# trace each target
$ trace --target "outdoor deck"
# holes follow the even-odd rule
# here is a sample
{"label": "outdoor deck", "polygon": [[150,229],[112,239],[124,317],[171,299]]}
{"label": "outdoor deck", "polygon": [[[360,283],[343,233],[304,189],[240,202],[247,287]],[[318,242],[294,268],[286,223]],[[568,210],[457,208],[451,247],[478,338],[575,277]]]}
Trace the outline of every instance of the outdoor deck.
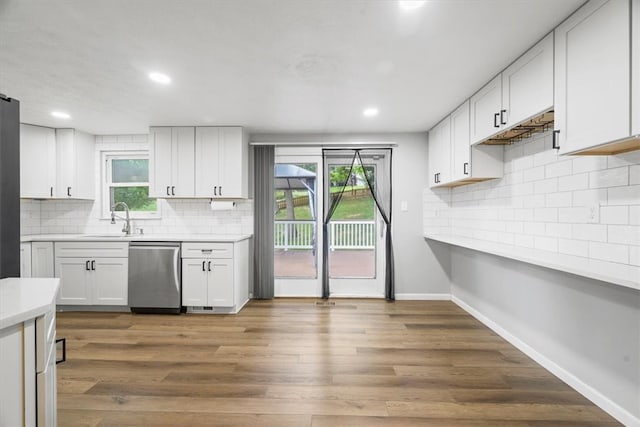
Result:
{"label": "outdoor deck", "polygon": [[[330,273],[331,277],[375,277],[375,250],[369,249],[357,250],[353,249],[349,250],[341,250],[337,249],[330,252],[329,260],[330,264]],[[316,269],[314,265],[314,258],[311,250],[289,250],[275,249],[274,254],[274,268],[275,276],[279,278],[311,278],[316,277]]]}

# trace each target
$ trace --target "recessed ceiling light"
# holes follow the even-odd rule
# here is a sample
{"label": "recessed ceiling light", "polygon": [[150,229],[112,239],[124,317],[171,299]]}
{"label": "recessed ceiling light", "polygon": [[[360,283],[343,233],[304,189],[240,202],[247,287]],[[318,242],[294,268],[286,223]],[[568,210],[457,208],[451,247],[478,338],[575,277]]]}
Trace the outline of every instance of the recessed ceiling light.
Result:
{"label": "recessed ceiling light", "polygon": [[400,8],[405,11],[412,11],[418,9],[423,6],[426,2],[426,0],[399,0],[398,3]]}
{"label": "recessed ceiling light", "polygon": [[153,72],[149,73],[149,78],[153,81],[160,84],[166,85],[171,83],[171,78],[165,74],[156,72]]}
{"label": "recessed ceiling light", "polygon": [[372,107],[364,109],[362,114],[366,117],[374,117],[378,115],[379,111],[378,109],[374,107]]}
{"label": "recessed ceiling light", "polygon": [[68,113],[59,111],[54,111],[50,114],[54,117],[61,119],[70,119],[71,117]]}

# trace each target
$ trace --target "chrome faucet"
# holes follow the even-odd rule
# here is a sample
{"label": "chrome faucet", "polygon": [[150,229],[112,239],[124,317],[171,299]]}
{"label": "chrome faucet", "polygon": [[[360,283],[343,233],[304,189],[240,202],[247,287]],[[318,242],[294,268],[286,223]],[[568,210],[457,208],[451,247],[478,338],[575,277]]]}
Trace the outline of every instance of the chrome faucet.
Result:
{"label": "chrome faucet", "polygon": [[[131,229],[129,209],[128,205],[124,202],[117,202],[112,206],[111,211],[111,225],[116,223],[115,219],[117,218],[125,220],[126,222],[122,230],[126,235],[131,235]],[[123,218],[115,213],[118,206],[123,206],[125,210],[126,214],[126,218]]]}

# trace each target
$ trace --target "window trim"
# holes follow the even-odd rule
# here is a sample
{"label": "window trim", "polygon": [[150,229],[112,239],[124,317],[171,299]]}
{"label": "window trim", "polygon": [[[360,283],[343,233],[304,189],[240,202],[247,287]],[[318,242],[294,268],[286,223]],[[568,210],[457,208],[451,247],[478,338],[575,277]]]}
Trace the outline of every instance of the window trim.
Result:
{"label": "window trim", "polygon": [[[137,182],[115,183],[111,182],[111,174],[112,170],[111,161],[114,160],[137,159],[149,159],[149,154],[148,150],[132,150],[128,151],[124,150],[109,150],[101,152],[102,177],[101,181],[102,219],[111,219],[110,192],[111,187],[122,187],[150,185],[150,182]],[[161,219],[161,204],[160,199],[157,199],[157,208],[155,212],[147,211],[130,211],[130,217],[133,219]]]}

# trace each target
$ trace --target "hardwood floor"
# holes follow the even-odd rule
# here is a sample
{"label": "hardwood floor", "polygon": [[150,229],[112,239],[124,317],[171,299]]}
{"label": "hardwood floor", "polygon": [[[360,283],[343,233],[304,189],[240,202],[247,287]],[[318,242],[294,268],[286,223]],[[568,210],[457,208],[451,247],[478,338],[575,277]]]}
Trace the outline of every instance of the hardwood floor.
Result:
{"label": "hardwood floor", "polygon": [[324,427],[359,426],[611,426],[620,424],[452,303],[404,301],[389,303],[378,300],[333,300],[336,306],[318,305],[311,299],[279,299],[272,301],[252,301],[237,315],[134,315],[122,313],[58,313],[58,337],[67,337],[67,362],[58,366],[58,413],[60,426],[303,426]]}

